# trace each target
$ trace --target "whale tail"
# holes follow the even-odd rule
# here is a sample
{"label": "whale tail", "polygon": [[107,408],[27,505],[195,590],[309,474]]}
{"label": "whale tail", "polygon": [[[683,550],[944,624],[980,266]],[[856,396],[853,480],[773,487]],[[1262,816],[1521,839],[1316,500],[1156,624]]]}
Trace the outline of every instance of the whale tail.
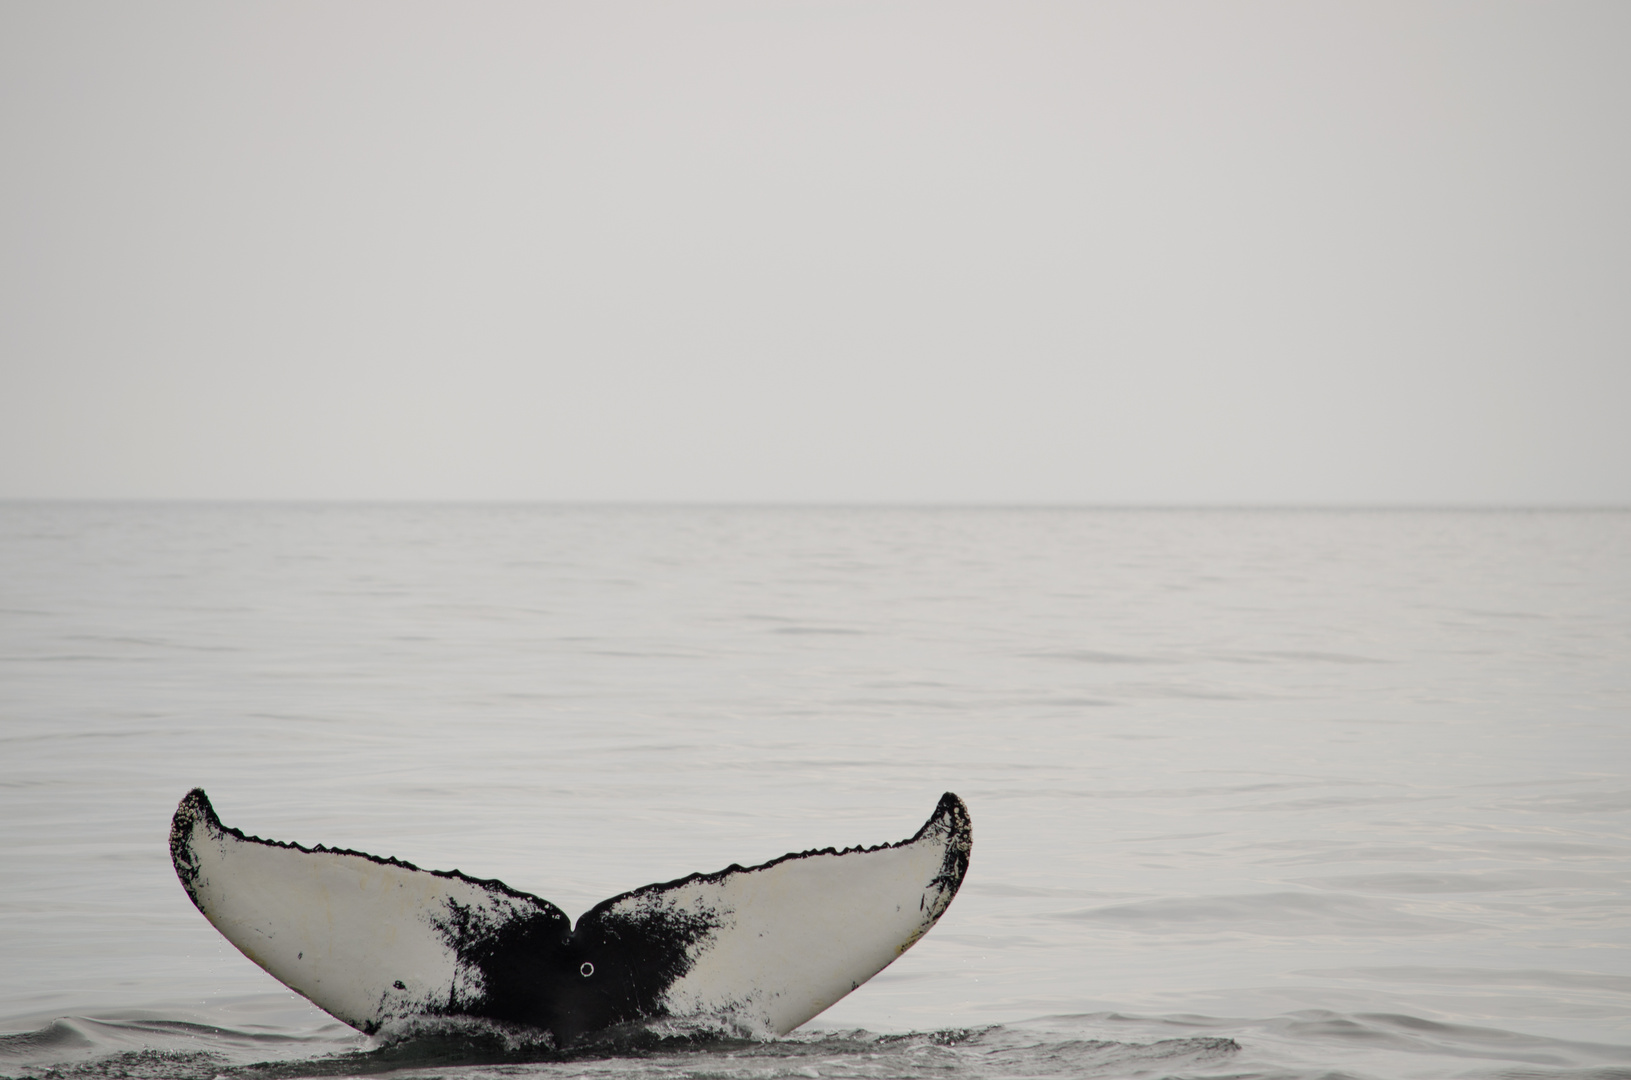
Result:
{"label": "whale tail", "polygon": [[182,799],[172,822],[170,849],[178,877],[197,908],[234,946],[280,981],[341,1020],[371,1034],[390,1021],[420,1016],[476,1016],[548,1030],[559,1047],[616,1024],[675,1019],[742,1034],[784,1034],[823,1011],[899,957],[940,919],[966,875],[973,837],[969,813],[960,798],[947,792],[918,833],[896,844],[791,853],[769,862],[645,886],[599,903],[573,925],[557,906],[504,884],[358,852],[263,840],[222,824],[201,788]]}

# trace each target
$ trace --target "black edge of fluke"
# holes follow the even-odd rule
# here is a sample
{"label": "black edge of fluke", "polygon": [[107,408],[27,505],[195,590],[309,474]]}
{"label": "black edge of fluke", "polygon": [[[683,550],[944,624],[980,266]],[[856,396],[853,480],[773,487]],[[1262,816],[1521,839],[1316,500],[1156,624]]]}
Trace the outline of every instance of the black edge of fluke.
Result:
{"label": "black edge of fluke", "polygon": [[696,872],[681,878],[645,885],[616,895],[597,904],[582,916],[579,921],[636,895],[664,891],[700,881],[717,882],[733,874],[759,871],[792,860],[822,855],[846,855],[906,847],[921,840],[932,831],[943,830],[949,840],[945,864],[932,883],[947,887],[954,896],[966,873],[972,842],[971,816],[962,800],[955,793],[945,792],[927,822],[915,833],[904,840],[868,846],[858,845],[841,849],[832,846],[789,853],[751,866],[733,864],[715,872]]}
{"label": "black edge of fluke", "polygon": [[[964,802],[953,792],[945,792],[927,822],[906,840],[869,846],[858,845],[841,849],[830,847],[790,853],[746,867],[736,863],[712,873],[698,872],[673,880],[649,884],[617,895],[595,905],[596,909],[610,906],[634,894],[673,887],[700,880],[718,880],[730,874],[762,870],[789,860],[824,854],[847,855],[903,847],[917,842],[932,830],[943,830],[948,838],[947,864],[935,883],[949,885],[954,892],[966,873],[972,841],[971,817]],[[270,840],[222,824],[203,788],[194,788],[182,799],[173,817],[170,838],[172,858],[184,884],[195,878],[197,870],[189,842],[194,822],[201,820],[211,832],[234,836],[240,840],[277,848],[355,856],[377,863],[464,881],[491,888],[514,897],[539,900],[535,895],[514,888],[499,880],[470,876],[458,870],[428,870],[396,857],[381,857],[349,848],[333,848],[320,844],[309,848],[299,843]]]}
{"label": "black edge of fluke", "polygon": [[947,904],[954,897],[967,873],[972,849],[972,820],[965,803],[954,793],[945,792],[932,816],[911,842],[916,841],[935,828],[945,829],[947,837],[947,848],[941,870],[932,883],[948,891]]}
{"label": "black edge of fluke", "polygon": [[209,831],[234,837],[239,840],[264,846],[310,853],[324,853],[357,857],[375,863],[462,881],[495,890],[507,896],[535,901],[541,900],[534,895],[514,888],[499,880],[470,876],[456,869],[449,871],[422,868],[410,862],[393,857],[382,857],[353,849],[330,847],[320,843],[310,848],[299,843],[273,840],[246,833],[237,828],[226,826],[219,819],[203,788],[194,788],[182,799],[172,820],[171,841],[172,858],[176,863],[178,875],[182,874],[181,852],[188,851],[186,842],[195,821],[202,820]]}
{"label": "black edge of fluke", "polygon": [[169,840],[169,846],[173,865],[179,879],[192,902],[197,906],[196,885],[199,870],[198,859],[192,848],[192,840],[196,825],[200,823],[208,830],[219,833],[223,828],[203,788],[193,788],[181,801],[172,818]]}

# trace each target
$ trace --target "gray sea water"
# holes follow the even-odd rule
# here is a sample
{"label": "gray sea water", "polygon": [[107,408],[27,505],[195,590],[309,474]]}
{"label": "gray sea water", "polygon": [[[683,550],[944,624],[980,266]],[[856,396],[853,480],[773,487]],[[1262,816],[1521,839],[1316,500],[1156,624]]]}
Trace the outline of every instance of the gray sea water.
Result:
{"label": "gray sea water", "polygon": [[[0,503],[0,1076],[179,1077],[326,1075],[680,1077],[1631,1077],[1631,513],[77,504]],[[226,822],[264,837],[348,847],[508,882],[577,913],[625,888],[810,848],[895,841],[913,833],[947,789],[971,807],[976,844],[967,882],[941,924],[902,959],[793,1037],[776,1042],[633,1045],[563,1062],[470,1029],[367,1039],[304,1003],[228,946],[191,906],[171,872],[164,840],[176,801],[203,785]]]}

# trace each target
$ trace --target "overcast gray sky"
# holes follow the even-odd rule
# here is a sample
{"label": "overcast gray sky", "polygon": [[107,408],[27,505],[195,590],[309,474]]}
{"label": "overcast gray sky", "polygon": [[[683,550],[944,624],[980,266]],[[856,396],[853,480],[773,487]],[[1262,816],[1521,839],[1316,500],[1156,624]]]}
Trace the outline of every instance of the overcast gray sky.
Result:
{"label": "overcast gray sky", "polygon": [[717,2],[183,4],[10,2],[0,6],[0,496],[1164,503],[1631,503],[1631,2],[1089,3]]}

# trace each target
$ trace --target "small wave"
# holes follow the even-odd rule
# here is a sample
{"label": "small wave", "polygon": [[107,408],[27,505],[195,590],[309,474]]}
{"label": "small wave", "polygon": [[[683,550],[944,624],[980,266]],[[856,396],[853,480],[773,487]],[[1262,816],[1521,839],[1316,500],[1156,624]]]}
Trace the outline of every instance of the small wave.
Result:
{"label": "small wave", "polygon": [[46,1080],[212,1080],[221,1075],[225,1060],[222,1056],[203,1051],[147,1051],[127,1051],[90,1061],[49,1068],[40,1072],[30,1071],[18,1074],[19,1078]]}
{"label": "small wave", "polygon": [[353,1030],[331,1022],[313,1032],[226,1027],[158,1016],[140,1014],[108,1017],[63,1016],[36,1030],[0,1035],[0,1077],[41,1077],[50,1080],[76,1080],[100,1077],[161,1077],[188,1080],[196,1076],[213,1077],[232,1067],[268,1059],[306,1058],[360,1043],[364,1038]]}
{"label": "small wave", "polygon": [[57,1054],[90,1049],[96,1044],[68,1019],[54,1021],[45,1028],[34,1031],[0,1036],[0,1059],[30,1058],[45,1054]]}
{"label": "small wave", "polygon": [[[1256,1076],[1283,1080],[1400,1075],[1477,1080],[1631,1080],[1631,1047],[1556,1038],[1400,1014],[1304,1010],[1260,1019],[1106,1013],[1064,1015],[999,1025],[892,1034],[855,1030],[818,1030],[765,1040],[726,1037],[702,1027],[634,1027],[613,1031],[593,1042],[558,1051],[545,1033],[482,1021],[430,1020],[401,1025],[370,1040],[357,1034],[268,1038],[276,1033],[150,1021],[137,1025],[69,1017],[21,1034],[0,1036],[0,1076],[28,1080],[282,1080],[434,1075],[439,1080],[494,1080],[498,1077],[577,1080],[1091,1080],[1144,1076],[1227,1077]],[[147,1039],[147,1045],[115,1044],[120,1039]]]}
{"label": "small wave", "polygon": [[[1230,1037],[1196,1036],[1133,1042],[1051,1035],[1000,1026],[887,1035],[862,1031],[804,1033],[780,1039],[758,1040],[721,1036],[698,1029],[689,1033],[629,1028],[568,1050],[557,1050],[546,1034],[493,1023],[456,1020],[408,1023],[376,1039],[370,1048],[274,1061],[245,1062],[223,1047],[184,1049],[164,1047],[120,1051],[54,1064],[37,1064],[6,1075],[35,1080],[297,1080],[301,1078],[357,1078],[432,1069],[445,1078],[500,1075],[541,1077],[592,1076],[600,1080],[775,1080],[797,1078],[860,1080],[931,1076],[941,1080],[1002,1080],[1013,1077],[1109,1077],[1150,1070],[1199,1069],[1234,1055],[1240,1048]],[[4,1037],[6,1044],[31,1054],[48,1047],[83,1049],[96,1043],[67,1020],[34,1032]]]}
{"label": "small wave", "polygon": [[1397,935],[1441,934],[1466,930],[1469,924],[1436,917],[1412,914],[1384,902],[1366,898],[1286,892],[1153,899],[1057,913],[1055,918],[1102,923],[1149,933],[1195,932],[1200,933],[1236,932],[1269,936],[1333,936],[1361,931],[1374,934]]}
{"label": "small wave", "polygon": [[1173,663],[1160,657],[1084,649],[1060,649],[1039,651],[1020,654],[1040,659],[1099,665],[1129,665]]}
{"label": "small wave", "polygon": [[1375,966],[1369,967],[1310,969],[1296,973],[1330,978],[1382,980],[1391,983],[1417,983],[1427,985],[1468,986],[1510,986],[1535,989],[1578,990],[1631,995],[1631,977],[1587,971],[1550,969],[1501,969],[1430,966]]}
{"label": "small wave", "polygon": [[1625,875],[1621,872],[1568,871],[1543,868],[1535,871],[1417,872],[1335,875],[1300,879],[1300,883],[1322,888],[1348,890],[1365,893],[1441,894],[1462,894],[1563,889],[1586,890],[1596,888],[1606,892],[1624,887]]}

